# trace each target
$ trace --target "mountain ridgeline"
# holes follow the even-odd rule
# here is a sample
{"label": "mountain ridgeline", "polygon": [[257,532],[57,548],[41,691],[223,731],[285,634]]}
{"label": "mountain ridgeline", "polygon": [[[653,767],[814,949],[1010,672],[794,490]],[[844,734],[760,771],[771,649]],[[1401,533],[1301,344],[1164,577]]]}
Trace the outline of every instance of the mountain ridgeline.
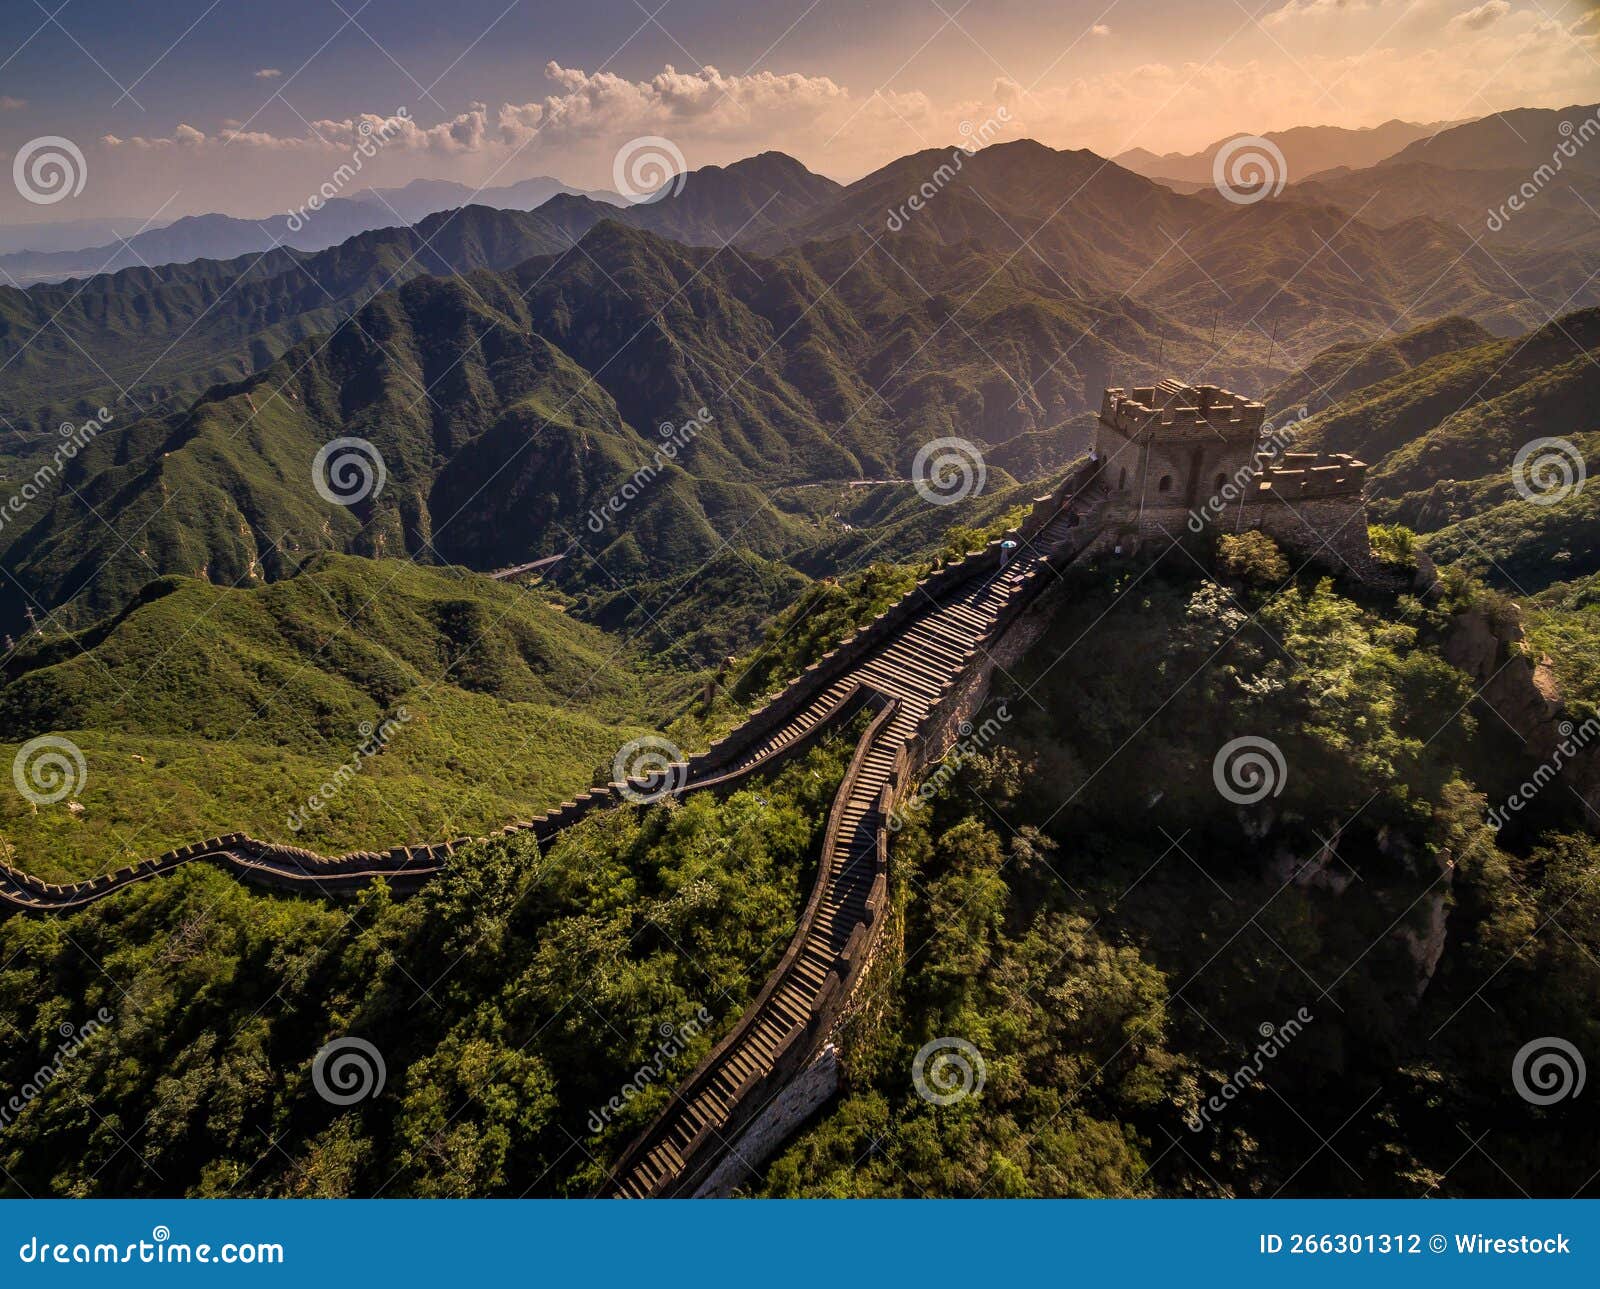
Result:
{"label": "mountain ridgeline", "polygon": [[[422,277],[371,299],[331,335],[305,339],[261,373],[211,390],[186,411],[105,429],[66,468],[55,491],[0,528],[0,547],[16,581],[6,591],[4,620],[14,626],[29,603],[63,606],[73,622],[113,611],[153,575],[204,575],[224,585],[286,575],[313,549],[460,563],[485,571],[564,553],[566,577],[626,580],[693,569],[728,543],[772,557],[816,538],[817,524],[774,505],[775,486],[906,477],[918,446],[944,434],[997,446],[1063,423],[1092,404],[1107,374],[1150,346],[1148,332],[1122,310],[1051,290],[1005,257],[969,246],[959,256],[923,238],[889,251],[868,241],[818,244],[774,258],[720,254],[605,221],[564,252],[523,261],[512,271]],[[370,440],[384,460],[386,486],[354,507],[329,504],[312,488],[312,463],[323,444],[347,436]],[[1203,339],[1183,331],[1168,344],[1174,361],[1202,362]],[[606,503],[642,469],[650,482],[615,515]],[[668,461],[659,458],[663,427],[689,427]],[[948,321],[957,298],[967,299],[959,327]]]}
{"label": "mountain ridgeline", "polygon": [[[560,555],[552,577],[587,596],[663,584],[735,551],[766,587],[870,544],[857,531],[865,520],[901,554],[940,542],[924,514],[844,498],[820,510],[804,488],[905,478],[921,445],[954,434],[980,445],[995,472],[994,490],[1044,475],[1087,447],[1101,389],[1185,371],[1268,397],[1275,410],[1307,405],[1320,446],[1360,453],[1373,465],[1381,514],[1431,529],[1499,503],[1498,493],[1454,485],[1450,504],[1408,464],[1434,425],[1371,410],[1456,373],[1428,407],[1442,418],[1473,397],[1456,355],[1476,350],[1539,377],[1574,363],[1569,335],[1500,341],[1600,297],[1584,256],[1506,247],[1491,252],[1437,220],[1410,217],[1382,230],[1328,206],[1287,199],[1242,206],[1176,192],[1084,151],[1057,151],[1027,140],[973,151],[933,150],[902,158],[844,188],[776,152],[688,174],[649,202],[621,209],[572,192],[528,212],[469,206],[310,253],[281,248],[251,259],[132,270],[0,296],[0,412],[32,426],[114,405],[114,419],[0,528],[0,554],[12,575],[0,592],[0,628],[15,631],[42,608],[67,627],[118,611],[151,578],[184,574],[232,587],[287,577],[319,550],[495,570]],[[312,484],[312,463],[326,443],[353,436],[381,456],[383,485],[350,505],[331,504]],[[9,458],[17,478],[29,475],[50,444],[20,443]],[[1473,480],[1504,464],[1497,446]],[[1565,331],[1588,334],[1581,309]],[[1438,156],[1460,150],[1445,130]],[[1559,379],[1582,384],[1581,363]]]}
{"label": "mountain ridgeline", "polygon": [[[512,268],[532,257],[569,249],[599,222],[611,219],[694,246],[737,246],[773,256],[823,240],[840,244],[848,266],[865,237],[892,247],[932,240],[953,263],[977,249],[1002,256],[1040,292],[1111,301],[1155,337],[1205,331],[1209,373],[1237,373],[1249,387],[1263,387],[1323,347],[1388,325],[1463,313],[1504,335],[1523,330],[1558,310],[1595,302],[1597,289],[1570,257],[1520,243],[1479,249],[1458,223],[1412,209],[1386,209],[1380,222],[1340,208],[1341,195],[1328,189],[1248,206],[1179,193],[1085,151],[1057,151],[1024,139],[980,150],[932,149],[899,159],[844,188],[776,152],[692,172],[646,203],[620,208],[575,192],[558,194],[530,212],[467,206],[403,226],[364,231],[322,251],[271,249],[237,259],[131,269],[28,291],[0,289],[0,411],[13,426],[40,429],[121,400],[147,411],[178,411],[211,384],[256,372],[304,337],[330,330],[372,296],[417,276]],[[1553,192],[1547,210],[1569,220],[1574,200]],[[423,204],[395,197],[397,217]]]}

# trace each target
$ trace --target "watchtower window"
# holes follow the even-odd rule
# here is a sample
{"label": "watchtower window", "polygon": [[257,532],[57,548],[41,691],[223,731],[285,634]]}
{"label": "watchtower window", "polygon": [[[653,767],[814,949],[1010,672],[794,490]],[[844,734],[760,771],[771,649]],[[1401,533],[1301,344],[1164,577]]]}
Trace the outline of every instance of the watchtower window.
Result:
{"label": "watchtower window", "polygon": [[1163,475],[1160,480],[1158,486],[1158,491],[1162,493],[1166,493],[1170,491],[1172,486],[1172,475]]}
{"label": "watchtower window", "polygon": [[1214,483],[1214,491],[1220,493],[1225,486],[1227,481],[1227,476],[1225,472],[1219,472],[1216,476]]}
{"label": "watchtower window", "polygon": [[1120,491],[1125,491],[1127,486],[1127,468],[1123,467],[1120,472],[1119,483],[1118,487]]}

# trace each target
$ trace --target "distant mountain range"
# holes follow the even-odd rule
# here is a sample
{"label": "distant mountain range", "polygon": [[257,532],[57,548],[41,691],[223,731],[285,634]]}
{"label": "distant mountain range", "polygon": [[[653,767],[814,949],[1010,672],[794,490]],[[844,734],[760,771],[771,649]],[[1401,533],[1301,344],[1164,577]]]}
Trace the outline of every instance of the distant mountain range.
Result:
{"label": "distant mountain range", "polygon": [[[106,273],[84,282],[0,291],[0,414],[43,435],[44,446],[11,440],[1,461],[21,478],[55,438],[52,426],[105,405],[117,415],[53,485],[1,531],[0,625],[14,630],[26,605],[66,606],[77,622],[116,610],[154,574],[195,574],[228,584],[287,576],[313,551],[436,559],[486,570],[568,553],[554,576],[576,591],[616,593],[617,583],[670,579],[720,554],[733,535],[752,559],[827,568],[863,541],[846,506],[831,536],[807,507],[774,504],[794,485],[904,477],[918,445],[953,434],[983,445],[997,486],[1053,468],[1084,446],[1102,388],[1177,373],[1308,405],[1330,444],[1388,459],[1427,426],[1375,441],[1376,414],[1344,421],[1357,390],[1407,385],[1459,353],[1502,346],[1559,311],[1600,305],[1589,256],[1482,244],[1461,227],[1416,215],[1381,229],[1332,205],[1285,199],[1244,206],[1179,193],[1094,155],[1019,141],[968,153],[917,152],[843,187],[776,152],[691,173],[655,201],[623,208],[562,192],[530,212],[471,206],[352,236],[335,247]],[[387,462],[389,488],[364,506],[331,513],[307,487],[307,465],[321,444],[344,434],[370,439]],[[703,406],[711,415],[683,457],[614,524],[586,525],[618,484],[652,461],[662,424],[683,425]],[[873,541],[912,550],[930,534],[872,510]]]}
{"label": "distant mountain range", "polygon": [[106,230],[126,238],[100,245],[50,250],[42,246],[0,254],[0,279],[22,286],[56,282],[137,267],[155,267],[204,259],[230,260],[283,247],[307,251],[323,250],[366,231],[413,224],[429,215],[471,203],[495,209],[532,210],[560,194],[574,194],[605,204],[623,204],[623,199],[608,191],[583,193],[552,178],[538,176],[507,186],[479,190],[451,181],[417,179],[401,188],[362,190],[328,200],[315,213],[274,215],[253,220],[217,214],[184,217],[164,226],[140,232],[133,221],[110,221]]}
{"label": "distant mountain range", "polygon": [[0,225],[0,255],[22,252],[49,253],[71,251],[114,243],[121,237],[131,237],[151,227],[164,227],[166,221],[127,217],[55,221],[46,223]]}
{"label": "distant mountain range", "polygon": [[1590,146],[1600,122],[1600,104],[1570,106],[1563,109],[1513,109],[1437,132],[1435,137],[1419,140],[1392,154],[1383,165],[1406,165],[1417,163],[1465,170],[1534,169],[1553,160],[1558,145],[1564,140],[1571,142],[1570,154],[1560,157],[1561,168],[1600,173],[1600,150]]}
{"label": "distant mountain range", "polygon": [[1574,169],[1563,172],[1517,212],[1505,205],[1529,178],[1530,170],[1513,168],[1452,169],[1425,162],[1401,162],[1397,159],[1369,169],[1329,171],[1303,183],[1290,185],[1283,196],[1290,200],[1333,205],[1375,226],[1386,227],[1417,218],[1436,219],[1497,243],[1513,243],[1540,248],[1600,247],[1600,174]]}
{"label": "distant mountain range", "polygon": [[[1329,206],[1279,200],[1246,207],[1180,194],[1084,151],[1065,152],[1023,140],[962,156],[958,170],[945,150],[913,153],[844,188],[776,152],[692,173],[658,201],[618,209],[578,194],[560,194],[531,212],[472,207],[429,216],[416,226],[366,231],[321,252],[279,250],[237,259],[124,270],[79,283],[0,291],[0,412],[14,428],[43,429],[118,401],[124,389],[145,412],[180,408],[217,381],[234,381],[260,370],[305,337],[328,330],[379,293],[421,275],[511,269],[532,257],[569,250],[602,221],[614,220],[688,245],[720,247],[733,238],[744,252],[779,258],[799,247],[830,283],[873,241],[886,248],[888,277],[876,287],[880,298],[907,296],[924,314],[948,313],[985,280],[956,281],[948,298],[903,267],[933,257],[945,270],[995,255],[1032,295],[1113,312],[1141,337],[1112,344],[1145,364],[1144,375],[1199,338],[1196,362],[1249,388],[1266,387],[1321,348],[1402,322],[1465,313],[1500,335],[1522,331],[1558,308],[1590,304],[1600,289],[1570,254],[1477,246],[1461,227],[1418,216],[1382,230]],[[1030,398],[1028,370],[996,353],[995,377]],[[1059,413],[1068,415],[1099,397],[1087,384]],[[1088,338],[1066,337],[1074,355],[1093,350]],[[932,175],[944,182],[931,199],[918,197]],[[1109,372],[1085,372],[1089,386]]]}
{"label": "distant mountain range", "polygon": [[[1263,137],[1277,147],[1285,157],[1288,180],[1299,181],[1326,170],[1338,168],[1363,168],[1376,164],[1454,124],[1449,122],[1422,124],[1397,120],[1363,130],[1328,126],[1308,126],[1266,133]],[[1156,154],[1140,147],[1113,156],[1115,163],[1146,177],[1209,188],[1213,183],[1213,167],[1217,153],[1240,134],[1219,139],[1201,152]]]}
{"label": "distant mountain range", "polygon": [[1600,104],[1560,110],[1520,109],[1443,130],[1413,143],[1368,169],[1334,169],[1290,185],[1284,196],[1295,201],[1332,204],[1373,225],[1390,226],[1417,218],[1434,218],[1494,243],[1551,249],[1600,248],[1600,148],[1589,143],[1600,130]]}

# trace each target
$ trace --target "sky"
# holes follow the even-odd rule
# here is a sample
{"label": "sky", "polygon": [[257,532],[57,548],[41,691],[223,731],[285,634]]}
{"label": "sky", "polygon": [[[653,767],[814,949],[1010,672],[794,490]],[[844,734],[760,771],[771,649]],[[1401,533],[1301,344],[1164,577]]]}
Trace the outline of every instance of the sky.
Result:
{"label": "sky", "polygon": [[846,182],[900,155],[977,136],[992,142],[1028,136],[1060,149],[1196,151],[1224,135],[1316,124],[1364,128],[1391,119],[1452,122],[1516,106],[1557,107],[1600,101],[1600,0],[806,0],[78,0],[0,0],[0,159],[64,156],[69,178],[54,202],[26,201],[17,184],[0,182],[0,224],[117,217],[165,223],[183,214],[265,215],[296,210],[358,149],[368,153],[351,188],[400,185],[423,176],[493,187],[544,173],[584,188],[617,188],[618,162],[641,139],[691,168],[777,149]]}

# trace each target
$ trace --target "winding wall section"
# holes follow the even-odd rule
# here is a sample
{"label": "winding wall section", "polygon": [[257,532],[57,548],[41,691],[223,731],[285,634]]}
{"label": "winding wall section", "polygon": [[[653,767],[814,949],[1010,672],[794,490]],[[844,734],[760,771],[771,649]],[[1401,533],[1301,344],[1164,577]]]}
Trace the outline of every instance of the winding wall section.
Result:
{"label": "winding wall section", "polygon": [[830,812],[813,892],[787,952],[736,1026],[677,1090],[666,1108],[618,1160],[604,1193],[625,1198],[690,1195],[735,1148],[742,1133],[824,1046],[881,933],[887,892],[888,819],[915,775],[945,752],[986,693],[996,663],[995,648],[1053,576],[1052,566],[1075,556],[1092,529],[1081,512],[1094,505],[1091,474],[1073,476],[1074,492],[1046,499],[1016,536],[1017,550],[1002,564],[999,548],[967,557],[970,575],[927,596],[885,641],[854,661],[850,670],[879,712],[859,742]]}
{"label": "winding wall section", "polygon": [[[1028,521],[1001,539],[920,581],[904,598],[811,666],[722,741],[658,777],[596,787],[536,819],[511,824],[503,832],[532,831],[542,844],[595,809],[659,795],[725,788],[792,755],[866,704],[877,713],[860,739],[829,813],[815,883],[794,938],[749,1009],[618,1161],[604,1192],[621,1198],[690,1194],[727,1160],[747,1128],[822,1049],[876,944],[885,920],[889,816],[916,775],[945,752],[986,694],[998,658],[1020,655],[1018,621],[1060,568],[1090,544],[1104,493],[1092,463],[1074,471],[1054,494],[1037,500]],[[0,865],[0,905],[39,913],[71,911],[131,884],[200,860],[223,865],[242,879],[277,888],[327,895],[349,894],[382,877],[402,890],[413,889],[441,870],[467,838],[430,845],[328,857],[231,833],[86,882],[58,886]]]}

